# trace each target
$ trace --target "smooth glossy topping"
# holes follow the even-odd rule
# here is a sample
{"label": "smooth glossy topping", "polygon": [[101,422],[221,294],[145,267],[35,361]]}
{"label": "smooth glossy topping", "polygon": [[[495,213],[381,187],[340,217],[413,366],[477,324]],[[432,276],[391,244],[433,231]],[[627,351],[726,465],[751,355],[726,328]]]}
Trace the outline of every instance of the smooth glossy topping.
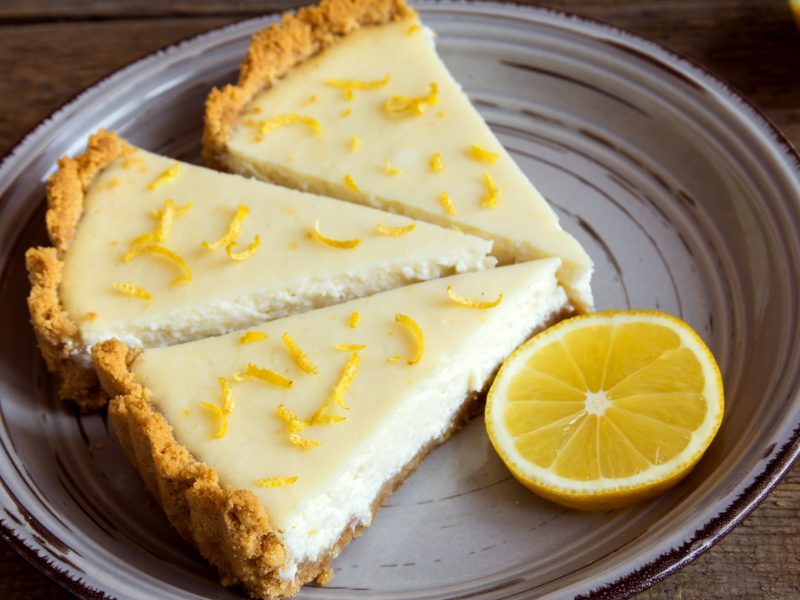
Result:
{"label": "smooth glossy topping", "polygon": [[487,163],[490,165],[494,165],[499,158],[501,154],[492,152],[473,143],[470,150],[470,156],[477,161]]}
{"label": "smooth glossy topping", "polygon": [[358,312],[352,312],[349,318],[348,324],[350,328],[357,328],[359,323],[360,317],[360,313]]}
{"label": "smooth glossy topping", "polygon": [[269,369],[259,367],[253,363],[249,363],[244,371],[238,371],[232,374],[232,378],[237,382],[241,382],[249,378],[253,378],[281,387],[290,388],[294,385],[292,380],[276,372]]}
{"label": "smooth glossy topping", "polygon": [[362,142],[361,138],[357,136],[352,136],[349,141],[349,145],[350,151],[354,153],[358,151],[361,146]]}
{"label": "smooth glossy topping", "polygon": [[323,235],[319,230],[319,221],[317,221],[311,234],[317,241],[329,246],[342,249],[351,249],[356,247],[361,243],[361,239],[343,240],[334,240]]}
{"label": "smooth glossy topping", "polygon": [[440,202],[445,210],[446,210],[448,214],[452,215],[456,215],[457,213],[455,206],[452,202],[448,193],[443,191],[440,195]]}
{"label": "smooth glossy topping", "polygon": [[360,190],[358,186],[350,174],[344,176],[343,180],[347,188],[355,192],[359,192]]}
{"label": "smooth glossy topping", "polygon": [[260,479],[255,482],[255,486],[263,488],[278,488],[293,484],[298,480],[298,476],[292,476],[288,477],[269,477]]}
{"label": "smooth glossy topping", "polygon": [[362,350],[366,348],[366,344],[348,344],[340,343],[334,345],[334,349],[341,351],[347,351],[354,352]]}
{"label": "smooth glossy topping", "polygon": [[229,224],[226,233],[220,238],[213,242],[202,242],[203,247],[213,251],[223,247],[227,247],[230,243],[235,242],[239,235],[245,218],[249,215],[249,208],[244,205],[239,205],[235,215]]}
{"label": "smooth glossy topping", "polygon": [[425,343],[424,338],[424,333],[418,324],[409,316],[402,314],[397,314],[395,317],[395,322],[404,326],[410,330],[414,337],[417,348],[416,353],[411,359],[407,361],[409,365],[413,365],[419,363],[423,355]]}
{"label": "smooth glossy topping", "polygon": [[253,241],[243,250],[236,252],[233,249],[237,242],[230,242],[225,248],[228,256],[232,259],[238,261],[243,261],[252,257],[260,245],[261,240],[260,235],[256,234]]}
{"label": "smooth glossy topping", "polygon": [[239,343],[243,345],[258,342],[263,340],[267,338],[267,334],[260,332],[247,332],[239,338]]}
{"label": "smooth glossy topping", "polygon": [[446,290],[449,297],[455,302],[460,305],[471,308],[484,310],[493,308],[499,305],[503,298],[503,294],[501,292],[494,301],[482,301],[468,298],[457,293],[452,288],[452,286],[447,286]]}
{"label": "smooth glossy topping", "polygon": [[482,204],[485,208],[495,208],[501,191],[496,184],[490,173],[486,172],[483,172],[483,180],[486,191]]}
{"label": "smooth glossy topping", "polygon": [[137,298],[148,301],[152,299],[152,294],[145,289],[141,287],[131,283],[116,282],[112,285],[114,289],[124,294]]}
{"label": "smooth glossy topping", "polygon": [[266,121],[259,122],[259,134],[263,136],[276,129],[283,126],[295,124],[301,124],[307,126],[316,134],[321,134],[321,125],[317,120],[311,117],[294,113],[280,115]]}
{"label": "smooth glossy topping", "polygon": [[384,105],[386,111],[393,114],[402,114],[407,113],[412,116],[422,116],[428,108],[435,106],[438,102],[438,87],[436,83],[430,82],[430,90],[427,95],[416,97],[408,97],[396,95],[387,100]]}
{"label": "smooth glossy topping", "polygon": [[180,163],[174,163],[173,165],[164,171],[153,181],[147,186],[148,190],[154,190],[168,183],[178,177],[180,170]]}
{"label": "smooth glossy topping", "polygon": [[343,90],[346,100],[353,100],[355,90],[364,91],[368,91],[380,89],[389,83],[391,79],[390,74],[387,74],[384,79],[373,81],[350,80],[330,79],[325,81],[326,84]]}
{"label": "smooth glossy topping", "polygon": [[187,283],[192,280],[191,270],[185,260],[180,256],[174,252],[158,244],[150,244],[137,246],[131,249],[123,258],[123,262],[127,263],[133,258],[139,255],[155,255],[167,259],[178,267],[181,271],[183,275],[170,282],[174,284]]}
{"label": "smooth glossy topping", "polygon": [[288,333],[284,333],[282,339],[296,364],[305,372],[311,374],[315,374],[318,372],[318,368],[300,348],[296,344],[293,339]]}
{"label": "smooth glossy topping", "polygon": [[377,229],[378,233],[382,235],[399,237],[405,235],[409,233],[415,229],[415,223],[411,223],[404,226],[395,227],[387,226],[380,224],[377,225]]}
{"label": "smooth glossy topping", "polygon": [[438,152],[434,153],[429,162],[430,167],[432,171],[437,172],[441,172],[444,170],[444,166],[443,159],[441,153]]}
{"label": "smooth glossy topping", "polygon": [[386,161],[384,165],[384,171],[387,175],[392,176],[398,175],[402,173],[402,169],[398,167],[394,167],[390,161]]}
{"label": "smooth glossy topping", "polygon": [[199,402],[200,405],[211,414],[218,423],[218,428],[216,432],[211,435],[215,438],[220,438],[224,436],[227,430],[228,426],[227,414],[217,405],[207,402]]}

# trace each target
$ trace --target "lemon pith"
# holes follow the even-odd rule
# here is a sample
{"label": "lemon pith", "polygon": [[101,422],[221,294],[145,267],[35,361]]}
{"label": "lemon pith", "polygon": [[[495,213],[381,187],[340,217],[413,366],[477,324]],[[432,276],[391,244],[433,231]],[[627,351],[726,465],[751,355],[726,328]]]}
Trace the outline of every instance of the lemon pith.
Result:
{"label": "lemon pith", "polygon": [[662,492],[687,474],[710,444],[721,422],[724,402],[721,375],[711,352],[689,325],[672,316],[652,311],[610,311],[571,318],[535,336],[515,351],[501,367],[487,397],[486,420],[488,434],[496,450],[517,479],[538,494],[573,508],[604,510],[625,506]]}

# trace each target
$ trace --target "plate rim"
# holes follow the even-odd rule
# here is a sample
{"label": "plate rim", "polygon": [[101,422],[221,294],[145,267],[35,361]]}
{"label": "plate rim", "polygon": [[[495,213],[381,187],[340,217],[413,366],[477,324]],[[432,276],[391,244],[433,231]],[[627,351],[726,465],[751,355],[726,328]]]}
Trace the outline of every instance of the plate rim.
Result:
{"label": "plate rim", "polygon": [[[607,35],[624,46],[626,50],[675,76],[682,78],[690,77],[693,83],[717,93],[722,93],[762,129],[762,133],[780,148],[788,166],[800,181],[800,151],[767,114],[735,86],[703,64],[650,38],[596,18],[588,17],[566,10],[523,4],[513,0],[411,0],[412,5],[421,10],[443,6],[478,8],[504,7],[535,15],[555,17],[563,23],[570,21]],[[648,589],[693,561],[719,542],[753,512],[781,482],[800,457],[800,422],[784,443],[758,473],[751,471],[752,480],[731,503],[712,516],[679,547],[669,549],[646,563],[614,580],[604,583],[575,598],[630,597]],[[158,60],[161,56],[228,30],[242,27],[251,22],[263,21],[303,6],[299,4],[286,8],[265,6],[263,14],[248,16],[177,39],[127,62],[98,78],[64,101],[19,137],[0,158],[0,178],[17,155],[86,96],[125,78],[128,72],[145,63]],[[0,520],[0,536],[15,552],[43,574],[66,590],[83,598],[114,598],[102,590],[93,588],[54,560],[40,554],[17,535],[16,527],[5,520]],[[0,473],[0,493],[14,497]],[[796,389],[793,401],[800,400],[800,389]],[[585,30],[580,35],[590,35]]]}

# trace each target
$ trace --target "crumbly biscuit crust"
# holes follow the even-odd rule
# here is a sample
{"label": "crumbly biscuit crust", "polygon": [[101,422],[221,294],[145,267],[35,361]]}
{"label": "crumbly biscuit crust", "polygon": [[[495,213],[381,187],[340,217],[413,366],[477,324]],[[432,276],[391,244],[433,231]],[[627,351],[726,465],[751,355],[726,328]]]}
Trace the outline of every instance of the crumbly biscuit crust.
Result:
{"label": "crumbly biscuit crust", "polygon": [[[252,492],[221,485],[216,470],[192,457],[190,451],[175,439],[170,425],[149,401],[149,391],[135,381],[130,367],[138,352],[132,352],[119,340],[109,340],[93,347],[92,352],[98,375],[106,392],[113,397],[109,407],[110,417],[124,451],[178,532],[217,568],[224,586],[240,584],[253,596],[271,600],[295,595],[305,583],[313,581],[323,584],[332,578],[331,562],[352,539],[362,533],[364,526],[358,523],[346,528],[339,540],[317,560],[300,564],[294,581],[281,579],[278,573],[286,558],[284,548],[263,507]],[[430,451],[466,423],[478,395],[472,394],[465,401],[446,434],[426,445],[402,471],[385,483],[371,505],[373,514],[416,468]]]}
{"label": "crumbly biscuit crust", "polygon": [[75,158],[63,157],[59,160],[58,169],[47,181],[46,190],[47,203],[46,228],[53,247],[35,247],[26,251],[26,263],[31,289],[28,299],[28,306],[37,341],[49,371],[55,376],[59,398],[75,401],[82,411],[92,411],[107,405],[107,396],[102,390],[93,370],[78,363],[73,356],[83,347],[78,326],[63,309],[58,292],[63,269],[63,256],[71,244],[83,212],[85,193],[101,171],[130,147],[114,133],[101,130],[90,137],[86,151]]}
{"label": "crumbly biscuit crust", "polygon": [[203,152],[206,165],[219,170],[228,170],[225,159],[227,143],[242,111],[255,95],[267,88],[293,68],[331,45],[344,36],[363,27],[382,24],[412,16],[416,12],[402,0],[322,0],[319,5],[302,8],[294,14],[288,13],[278,22],[254,34],[241,67],[238,84],[213,89],[207,98],[204,121]]}

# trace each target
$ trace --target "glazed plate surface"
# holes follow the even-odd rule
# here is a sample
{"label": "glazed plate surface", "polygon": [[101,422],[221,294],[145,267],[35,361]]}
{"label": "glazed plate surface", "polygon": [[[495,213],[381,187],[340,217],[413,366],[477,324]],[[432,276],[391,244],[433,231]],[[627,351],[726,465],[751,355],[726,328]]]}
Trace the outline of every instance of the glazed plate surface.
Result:
{"label": "glazed plate surface", "polygon": [[[594,515],[567,510],[533,496],[512,478],[491,449],[479,418],[439,449],[380,510],[372,527],[334,562],[336,577],[326,588],[306,587],[302,599],[397,599],[562,597],[589,594],[629,595],[648,586],[703,551],[740,520],[763,498],[797,457],[800,416],[800,332],[798,325],[800,254],[800,162],[786,141],[754,108],[713,76],[659,47],[611,27],[544,10],[486,3],[420,2],[423,19],[438,33],[437,45],[445,61],[510,152],[559,212],[564,227],[577,236],[596,263],[594,287],[598,309],[633,307],[666,311],[687,320],[712,348],[723,372],[727,399],[726,416],[717,439],[690,477],[664,496],[632,509]],[[57,401],[27,321],[24,250],[45,242],[42,185],[60,155],[80,152],[88,135],[102,126],[147,149],[198,163],[203,103],[210,87],[233,80],[250,35],[272,19],[266,18],[247,21],[202,35],[140,60],[92,87],[39,126],[0,165],[0,519],[4,533],[31,561],[75,593],[123,598],[236,598],[239,593],[219,587],[214,572],[174,533],[126,461],[104,416],[79,416]]]}

